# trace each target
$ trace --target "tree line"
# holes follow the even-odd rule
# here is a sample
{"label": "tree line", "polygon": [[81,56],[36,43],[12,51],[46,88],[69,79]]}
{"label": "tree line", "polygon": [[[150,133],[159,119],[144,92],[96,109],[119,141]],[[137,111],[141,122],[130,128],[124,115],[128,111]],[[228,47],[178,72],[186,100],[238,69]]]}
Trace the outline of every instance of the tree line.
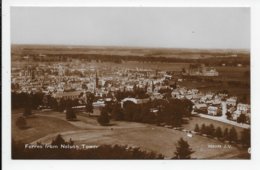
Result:
{"label": "tree line", "polygon": [[199,134],[206,135],[210,137],[214,137],[222,141],[229,141],[230,143],[241,144],[246,147],[249,147],[251,144],[251,140],[250,129],[244,129],[241,133],[241,137],[239,138],[236,130],[234,127],[227,129],[229,128],[225,128],[224,131],[223,131],[221,127],[216,127],[212,124],[208,125],[202,124],[200,128],[198,124],[196,124],[194,129],[194,133],[195,132]]}
{"label": "tree line", "polygon": [[185,100],[177,99],[171,99],[165,100],[161,99],[159,100],[151,100],[146,103],[136,104],[130,101],[125,101],[122,108],[122,103],[117,102],[113,103],[107,103],[105,107],[101,111],[100,120],[103,119],[105,124],[109,122],[107,119],[111,118],[115,120],[121,120],[125,121],[145,123],[161,125],[159,124],[166,124],[170,125],[174,127],[178,127],[182,126],[184,116],[185,117],[190,117],[193,105],[191,101],[184,99]]}

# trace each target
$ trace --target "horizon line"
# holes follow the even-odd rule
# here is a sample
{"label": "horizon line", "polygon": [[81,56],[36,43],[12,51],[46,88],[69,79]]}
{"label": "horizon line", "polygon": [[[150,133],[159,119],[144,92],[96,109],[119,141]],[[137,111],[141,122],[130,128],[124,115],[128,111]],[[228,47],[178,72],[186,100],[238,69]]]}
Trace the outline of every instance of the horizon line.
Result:
{"label": "horizon line", "polygon": [[250,52],[251,48],[204,48],[180,47],[165,47],[157,46],[159,47],[151,46],[129,46],[111,45],[96,45],[78,44],[56,44],[38,43],[33,44],[29,43],[11,43],[10,45],[17,45],[38,46],[59,46],[76,47],[96,47],[115,48],[124,48],[141,49],[170,49],[177,49],[194,50],[222,50],[229,51],[227,50],[233,51],[237,50],[239,51],[243,51]]}

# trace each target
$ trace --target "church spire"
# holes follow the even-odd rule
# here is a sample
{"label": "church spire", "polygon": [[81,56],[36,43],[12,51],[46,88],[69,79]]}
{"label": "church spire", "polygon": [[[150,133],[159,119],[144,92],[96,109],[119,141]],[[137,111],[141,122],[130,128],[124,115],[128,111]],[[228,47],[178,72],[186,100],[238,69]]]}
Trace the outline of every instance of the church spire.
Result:
{"label": "church spire", "polygon": [[97,70],[96,72],[96,88],[98,88],[98,82],[99,80]]}

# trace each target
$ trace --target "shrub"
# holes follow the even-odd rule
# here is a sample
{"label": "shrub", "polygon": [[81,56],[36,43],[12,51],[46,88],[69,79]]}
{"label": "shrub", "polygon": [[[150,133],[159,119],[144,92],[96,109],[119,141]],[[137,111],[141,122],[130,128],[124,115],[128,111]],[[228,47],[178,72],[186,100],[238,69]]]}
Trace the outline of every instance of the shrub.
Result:
{"label": "shrub", "polygon": [[199,125],[197,124],[196,123],[194,130],[195,132],[199,133],[200,131]]}
{"label": "shrub", "polygon": [[73,109],[71,108],[67,108],[66,111],[66,119],[70,121],[75,120],[76,119],[76,115]]}
{"label": "shrub", "polygon": [[104,109],[101,110],[101,115],[99,116],[97,120],[99,124],[103,126],[108,124],[110,121],[109,115],[108,114],[106,110]]}
{"label": "shrub", "polygon": [[28,128],[26,120],[23,116],[19,117],[18,117],[16,121],[16,126],[20,129],[24,129]]}
{"label": "shrub", "polygon": [[219,139],[221,139],[223,136],[222,129],[219,127],[218,127],[215,132],[214,136],[218,138]]}

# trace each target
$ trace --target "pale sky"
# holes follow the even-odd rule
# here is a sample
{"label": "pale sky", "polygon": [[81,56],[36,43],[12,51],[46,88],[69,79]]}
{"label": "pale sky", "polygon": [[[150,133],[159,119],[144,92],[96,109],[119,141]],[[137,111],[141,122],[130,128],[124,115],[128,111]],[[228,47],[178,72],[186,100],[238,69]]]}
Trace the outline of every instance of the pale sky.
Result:
{"label": "pale sky", "polygon": [[152,8],[122,7],[118,8],[100,7],[40,7],[11,7],[11,42],[14,44],[53,44],[76,45],[119,46],[152,47],[181,48],[209,48],[250,49],[250,8],[183,8],[177,7]]}

